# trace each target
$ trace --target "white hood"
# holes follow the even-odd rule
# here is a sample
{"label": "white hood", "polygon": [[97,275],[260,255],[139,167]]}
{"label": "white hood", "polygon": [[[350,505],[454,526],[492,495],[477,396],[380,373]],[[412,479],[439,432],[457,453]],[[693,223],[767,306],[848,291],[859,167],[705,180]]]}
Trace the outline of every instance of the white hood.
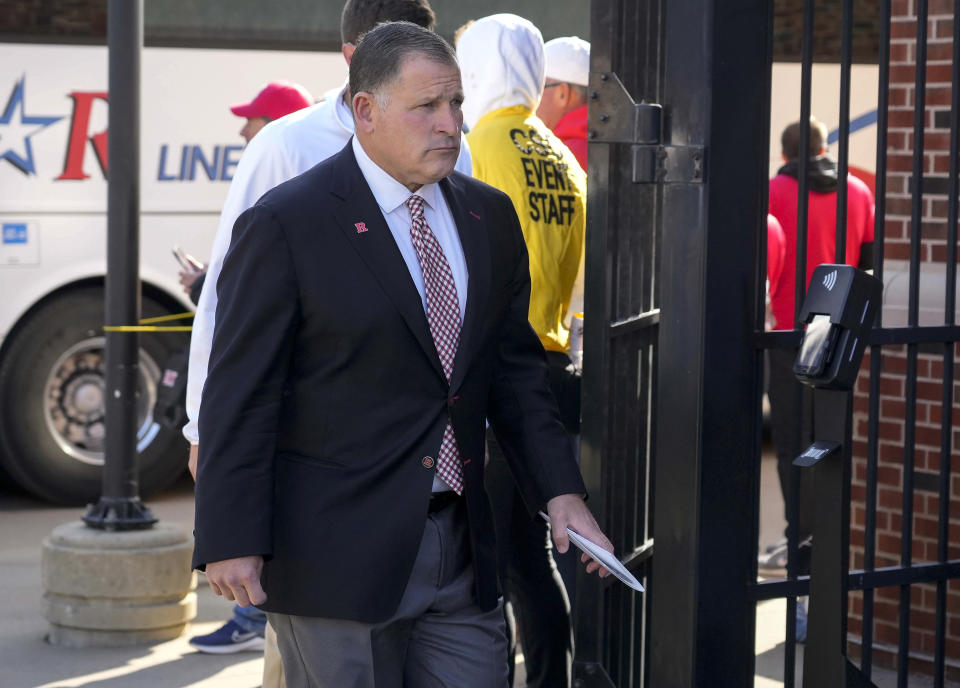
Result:
{"label": "white hood", "polygon": [[535,111],[541,98],[545,79],[544,43],[540,31],[529,21],[513,14],[496,14],[477,20],[460,37],[457,48],[465,95],[463,107],[464,119],[468,127],[473,128],[481,117],[494,110],[510,106],[523,105]]}

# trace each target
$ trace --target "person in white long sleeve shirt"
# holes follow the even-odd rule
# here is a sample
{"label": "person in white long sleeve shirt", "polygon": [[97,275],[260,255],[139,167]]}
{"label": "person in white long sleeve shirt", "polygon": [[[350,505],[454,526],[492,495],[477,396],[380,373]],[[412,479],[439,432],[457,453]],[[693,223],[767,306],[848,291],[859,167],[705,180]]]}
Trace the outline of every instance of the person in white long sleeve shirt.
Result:
{"label": "person in white long sleeve shirt", "polygon": [[[195,471],[199,432],[197,423],[203,386],[206,379],[217,305],[216,283],[231,237],[236,218],[273,187],[304,172],[342,149],[353,135],[354,125],[350,108],[345,99],[347,88],[345,84],[326,93],[322,102],[272,122],[263,128],[244,151],[229,189],[211,252],[207,277],[198,305],[191,338],[186,405],[188,422],[183,431],[191,446],[190,464],[191,472]],[[391,16],[387,13],[397,5],[426,6],[426,0],[386,3],[367,0],[354,0],[345,6],[344,19],[350,7],[364,4],[381,6],[380,14],[366,30],[382,22],[411,18],[407,16]],[[468,175],[473,172],[468,146],[463,138],[456,169]],[[343,32],[344,24],[342,20],[344,58],[349,62],[357,36]]]}

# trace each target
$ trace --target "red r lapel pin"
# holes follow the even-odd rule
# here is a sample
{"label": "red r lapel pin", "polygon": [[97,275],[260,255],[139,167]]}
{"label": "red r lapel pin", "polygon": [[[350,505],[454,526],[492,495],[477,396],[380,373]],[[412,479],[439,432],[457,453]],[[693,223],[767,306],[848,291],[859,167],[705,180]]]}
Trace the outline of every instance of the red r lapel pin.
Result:
{"label": "red r lapel pin", "polygon": [[364,222],[359,222],[354,224],[358,234],[363,233],[369,231]]}
{"label": "red r lapel pin", "polygon": [[472,211],[468,211],[470,215],[471,215],[478,220],[482,219],[481,218],[480,215],[475,212],[471,210]]}

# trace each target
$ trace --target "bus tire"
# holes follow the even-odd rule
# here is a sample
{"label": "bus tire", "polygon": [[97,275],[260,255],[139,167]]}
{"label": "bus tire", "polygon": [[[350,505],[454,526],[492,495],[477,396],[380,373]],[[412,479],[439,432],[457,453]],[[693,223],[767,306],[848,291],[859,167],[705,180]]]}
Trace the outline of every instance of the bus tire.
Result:
{"label": "bus tire", "polygon": [[[103,354],[104,293],[102,287],[93,286],[73,289],[42,304],[12,331],[0,364],[0,464],[20,486],[44,500],[71,506],[97,502],[101,493],[102,465],[104,371]],[[188,447],[178,428],[166,427],[153,422],[153,402],[160,373],[169,354],[188,345],[188,336],[180,333],[140,333],[138,425],[139,484],[142,497],[165,488],[185,471]],[[142,300],[143,318],[167,314],[170,310],[146,296]]]}

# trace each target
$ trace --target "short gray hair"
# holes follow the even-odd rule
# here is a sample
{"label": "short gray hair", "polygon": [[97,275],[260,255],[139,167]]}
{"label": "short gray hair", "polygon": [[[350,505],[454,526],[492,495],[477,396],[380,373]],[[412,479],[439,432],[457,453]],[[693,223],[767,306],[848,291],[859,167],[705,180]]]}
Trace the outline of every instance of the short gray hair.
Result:
{"label": "short gray hair", "polygon": [[349,65],[349,87],[352,95],[362,92],[371,93],[382,107],[386,104],[384,88],[393,82],[399,75],[405,60],[413,54],[420,54],[435,62],[458,66],[455,51],[443,38],[429,30],[410,22],[401,21],[380,24],[360,38]]}

